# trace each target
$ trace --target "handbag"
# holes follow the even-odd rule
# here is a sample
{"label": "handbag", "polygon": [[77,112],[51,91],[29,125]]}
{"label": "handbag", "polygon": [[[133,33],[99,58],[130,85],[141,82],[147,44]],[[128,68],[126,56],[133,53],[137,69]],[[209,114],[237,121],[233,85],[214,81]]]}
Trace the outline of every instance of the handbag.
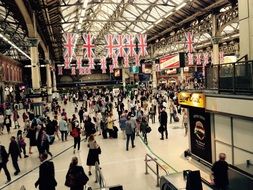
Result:
{"label": "handbag", "polygon": [[99,147],[95,150],[97,150],[97,154],[101,154],[101,148]]}
{"label": "handbag", "polygon": [[161,133],[164,131],[163,125],[162,127],[161,125],[158,129],[158,132]]}
{"label": "handbag", "polygon": [[84,176],[82,172],[75,173],[74,174],[71,170],[66,178],[65,182],[65,186],[69,187],[73,187],[78,186],[86,185],[86,183],[87,183],[89,179],[84,173]]}
{"label": "handbag", "polygon": [[152,131],[151,127],[148,126],[146,129],[146,133],[150,133]]}

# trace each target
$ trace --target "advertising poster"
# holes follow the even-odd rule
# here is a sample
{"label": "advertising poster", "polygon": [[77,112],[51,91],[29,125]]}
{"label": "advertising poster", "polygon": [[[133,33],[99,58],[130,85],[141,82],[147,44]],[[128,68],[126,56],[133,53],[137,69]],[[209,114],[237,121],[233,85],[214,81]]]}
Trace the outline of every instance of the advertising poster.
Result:
{"label": "advertising poster", "polygon": [[203,109],[190,107],[189,110],[190,130],[191,152],[198,157],[210,163],[212,163],[211,139],[210,118],[210,114],[205,112],[205,110]]}

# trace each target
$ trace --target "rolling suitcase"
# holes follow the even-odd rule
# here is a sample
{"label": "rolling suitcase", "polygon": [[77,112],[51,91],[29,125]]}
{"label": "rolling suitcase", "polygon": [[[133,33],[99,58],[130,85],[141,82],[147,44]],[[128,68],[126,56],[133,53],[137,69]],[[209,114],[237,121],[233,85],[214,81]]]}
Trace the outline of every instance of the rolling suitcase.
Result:
{"label": "rolling suitcase", "polygon": [[102,135],[104,139],[107,139],[107,130],[105,129],[102,130]]}
{"label": "rolling suitcase", "polygon": [[114,138],[118,138],[118,129],[115,125],[113,128],[112,137]]}

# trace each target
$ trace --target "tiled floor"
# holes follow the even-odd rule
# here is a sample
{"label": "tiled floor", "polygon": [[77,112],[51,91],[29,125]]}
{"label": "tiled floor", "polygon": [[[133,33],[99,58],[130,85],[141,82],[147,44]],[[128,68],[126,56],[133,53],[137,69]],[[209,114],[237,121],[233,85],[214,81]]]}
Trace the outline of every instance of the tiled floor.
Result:
{"label": "tiled floor", "polygon": [[[188,149],[188,137],[184,137],[184,131],[181,127],[181,123],[174,123],[169,126],[169,138],[165,140],[160,140],[160,136],[157,130],[159,125],[156,123],[151,125],[152,129],[151,133],[148,136],[149,145],[147,147],[138,136],[135,141],[136,147],[133,149],[130,148],[128,152],[125,149],[125,140],[123,139],[121,131],[119,131],[119,139],[104,139],[100,136],[95,137],[102,148],[102,152],[100,159],[102,170],[107,185],[114,185],[119,184],[123,185],[124,190],[152,190],[156,189],[156,178],[150,171],[150,175],[145,175],[145,163],[144,161],[146,153],[158,158],[159,163],[170,173],[177,171],[182,171],[186,169],[190,169],[194,170],[199,168],[198,164],[192,161],[186,160],[183,156],[183,151]],[[29,190],[35,189],[34,184],[38,176],[38,169],[33,169],[39,166],[38,154],[36,148],[34,148],[34,154],[30,155],[30,157],[25,159],[23,158],[19,160],[21,171],[20,175],[16,177],[13,176],[13,168],[11,162],[8,162],[8,168],[12,175],[12,182],[7,186],[3,184],[6,180],[3,170],[0,174],[0,189],[9,190],[18,190],[23,184]],[[58,183],[57,190],[62,190],[67,189],[64,185],[65,176],[70,162],[73,155],[73,149],[69,147],[73,146],[73,140],[70,136],[68,142],[61,142],[57,140],[50,148],[54,156],[56,155],[53,160],[55,165],[56,177]],[[86,160],[88,151],[87,144],[86,142],[81,142],[81,150],[74,155],[79,156],[79,163],[82,164],[87,172]],[[15,129],[10,136],[7,134],[0,136],[0,142],[8,148],[9,139],[11,135],[16,135]],[[73,114],[74,110],[73,104],[69,104],[65,107],[69,116]],[[94,171],[88,183],[92,187],[98,187],[98,185],[94,183],[95,179]],[[203,172],[204,168],[201,167],[201,174],[205,179],[209,179],[208,171]],[[160,168],[161,175],[165,174]],[[116,113],[114,118],[117,118]],[[154,164],[151,165],[156,169],[155,168]]]}

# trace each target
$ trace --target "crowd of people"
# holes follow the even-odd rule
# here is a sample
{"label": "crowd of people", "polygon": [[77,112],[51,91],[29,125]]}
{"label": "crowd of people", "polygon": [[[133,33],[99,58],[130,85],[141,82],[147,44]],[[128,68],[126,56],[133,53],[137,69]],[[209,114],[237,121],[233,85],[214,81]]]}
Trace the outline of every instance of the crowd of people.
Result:
{"label": "crowd of people", "polygon": [[[11,180],[11,176],[8,169],[7,164],[10,156],[15,171],[13,175],[18,175],[21,170],[18,163],[18,159],[23,157],[26,159],[36,151],[33,147],[36,147],[41,162],[39,175],[39,179],[35,183],[35,187],[39,186],[39,190],[54,190],[57,185],[55,178],[53,155],[50,150],[50,147],[56,140],[64,142],[73,139],[73,154],[80,150],[81,136],[87,142],[88,152],[86,163],[88,167],[88,176],[92,175],[92,166],[99,163],[99,156],[102,150],[94,138],[114,139],[118,137],[118,125],[122,134],[122,138],[126,140],[125,149],[129,152],[129,144],[131,141],[131,147],[135,149],[135,137],[140,136],[145,144],[148,144],[148,135],[152,130],[151,124],[155,123],[157,118],[159,121],[158,131],[161,136],[161,140],[168,139],[168,125],[174,122],[181,122],[187,137],[188,127],[188,114],[186,109],[184,109],[178,104],[177,95],[178,90],[176,86],[171,87],[154,91],[148,88],[133,89],[127,92],[122,90],[115,94],[111,91],[105,88],[88,90],[80,92],[62,93],[60,99],[53,99],[51,104],[45,104],[41,115],[35,115],[30,104],[27,105],[23,112],[14,107],[5,109],[5,113],[0,113],[0,135],[7,133],[11,135],[8,150],[0,141],[0,172],[3,168],[8,184]],[[72,190],[82,190],[89,179],[86,175],[82,166],[78,166],[78,158],[74,156],[69,167],[66,177],[65,185]],[[64,107],[70,103],[75,105],[73,110],[68,112],[74,114],[68,115]],[[179,121],[179,117],[182,113],[182,121]],[[47,159],[49,154],[51,160]],[[216,169],[213,169],[215,175]],[[16,130],[17,134],[13,135]],[[18,115],[22,112],[22,116]],[[19,122],[22,118],[23,122]],[[14,133],[11,129],[14,128]]]}
{"label": "crowd of people", "polygon": [[[77,92],[70,94],[62,94],[60,100],[54,98],[51,105],[45,104],[42,115],[35,115],[29,104],[20,117],[17,107],[7,108],[4,113],[0,113],[0,132],[2,136],[6,132],[11,135],[9,147],[8,151],[2,144],[0,150],[0,169],[4,169],[8,183],[11,179],[7,166],[8,157],[10,156],[15,170],[14,176],[20,174],[20,168],[18,164],[18,158],[22,157],[27,158],[35,151],[34,146],[36,148],[42,160],[43,160],[46,154],[53,158],[53,155],[50,150],[50,146],[54,143],[55,138],[63,142],[68,140],[69,136],[73,137],[74,141],[73,152],[80,151],[81,136],[83,135],[89,146],[89,152],[87,160],[87,164],[89,167],[88,174],[91,175],[91,166],[95,166],[95,162],[99,162],[98,157],[99,153],[97,150],[99,146],[96,144],[95,135],[105,138],[118,138],[118,127],[114,124],[119,123],[119,127],[123,133],[123,138],[126,139],[126,149],[128,152],[130,140],[133,149],[135,146],[135,136],[142,135],[144,142],[148,144],[147,134],[152,130],[148,122],[154,123],[158,115],[161,131],[161,139],[168,138],[167,125],[168,118],[166,108],[171,109],[170,118],[170,124],[173,117],[175,121],[177,112],[181,113],[180,107],[177,103],[176,95],[172,90],[167,93],[155,92],[150,89],[134,89],[128,92],[121,91],[116,95],[104,87],[103,89],[95,89],[82,92]],[[73,114],[69,116],[64,108],[69,102],[74,103],[75,107]],[[11,131],[12,126],[17,130],[17,135],[12,135]],[[113,110],[117,111],[118,115],[115,116]],[[20,119],[22,119],[23,126],[20,125]]]}

